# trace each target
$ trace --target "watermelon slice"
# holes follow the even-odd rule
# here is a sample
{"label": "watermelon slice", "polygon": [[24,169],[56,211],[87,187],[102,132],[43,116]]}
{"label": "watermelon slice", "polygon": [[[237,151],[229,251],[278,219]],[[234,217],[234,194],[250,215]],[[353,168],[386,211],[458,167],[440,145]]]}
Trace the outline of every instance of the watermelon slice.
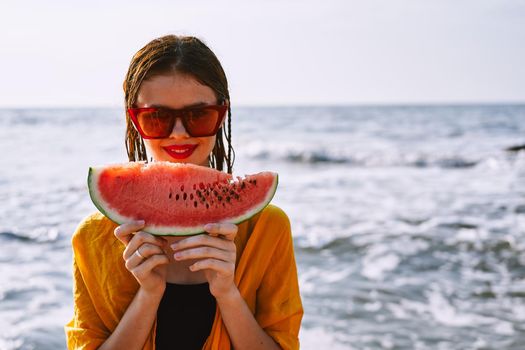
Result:
{"label": "watermelon slice", "polygon": [[265,172],[234,179],[229,174],[209,168],[190,164],[163,162],[146,163],[142,162],[130,162],[128,163],[94,167],[89,168],[88,182],[89,192],[94,204],[102,213],[115,222],[120,224],[134,220],[145,220],[145,227],[143,231],[158,235],[189,235],[204,232],[204,224],[220,222],[239,223],[251,217],[262,210],[272,199],[277,188],[278,178],[277,173]]}

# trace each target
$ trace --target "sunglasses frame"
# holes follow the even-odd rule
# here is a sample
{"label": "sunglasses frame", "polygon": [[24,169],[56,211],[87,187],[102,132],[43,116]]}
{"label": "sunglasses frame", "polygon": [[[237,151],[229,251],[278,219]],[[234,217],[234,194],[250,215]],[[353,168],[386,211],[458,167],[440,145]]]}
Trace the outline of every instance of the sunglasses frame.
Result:
{"label": "sunglasses frame", "polygon": [[[135,128],[139,133],[143,139],[157,139],[168,138],[172,131],[165,137],[157,137],[147,136],[142,129],[138,120],[138,114],[141,112],[150,112],[162,110],[167,111],[173,116],[174,114],[175,121],[174,126],[176,122],[176,118],[180,118],[183,125],[187,133],[192,137],[207,137],[216,135],[221,125],[225,118],[226,113],[228,109],[228,104],[223,104],[221,105],[206,105],[194,107],[190,107],[181,109],[172,109],[165,107],[155,107],[133,108],[128,108],[127,111],[129,116],[132,121]],[[201,135],[195,135],[191,133],[187,126],[187,113],[193,111],[204,109],[214,109],[220,114],[212,133]]]}

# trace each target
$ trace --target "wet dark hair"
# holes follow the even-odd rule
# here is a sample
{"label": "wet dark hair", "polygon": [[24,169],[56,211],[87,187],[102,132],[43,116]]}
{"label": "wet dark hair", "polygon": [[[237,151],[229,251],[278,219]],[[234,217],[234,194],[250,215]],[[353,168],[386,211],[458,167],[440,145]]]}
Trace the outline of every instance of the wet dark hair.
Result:
{"label": "wet dark hair", "polygon": [[[155,76],[180,73],[193,77],[200,83],[209,87],[214,91],[219,104],[228,103],[228,116],[226,122],[218,131],[215,144],[209,160],[209,166],[221,171],[225,170],[232,174],[235,155],[231,142],[231,110],[227,79],[224,71],[216,55],[198,38],[187,36],[166,35],[151,41],[133,56],[123,86],[125,97],[125,109],[134,107],[142,82]],[[125,143],[129,161],[147,161],[147,155],[144,143],[140,135],[135,128],[129,116],[126,111],[126,132]],[[225,140],[228,148],[226,153]]]}

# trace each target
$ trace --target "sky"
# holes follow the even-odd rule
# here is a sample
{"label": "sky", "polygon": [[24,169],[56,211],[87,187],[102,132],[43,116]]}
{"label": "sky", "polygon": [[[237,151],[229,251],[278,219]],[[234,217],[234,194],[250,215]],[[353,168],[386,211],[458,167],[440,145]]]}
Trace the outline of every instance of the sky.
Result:
{"label": "sky", "polygon": [[122,83],[132,55],[152,39],[167,34],[194,35],[204,40],[220,59],[229,80],[232,105],[290,105],[520,103],[525,101],[525,0],[280,0],[253,1],[247,0],[129,1],[1,0],[0,5],[0,107],[121,107],[123,103]]}

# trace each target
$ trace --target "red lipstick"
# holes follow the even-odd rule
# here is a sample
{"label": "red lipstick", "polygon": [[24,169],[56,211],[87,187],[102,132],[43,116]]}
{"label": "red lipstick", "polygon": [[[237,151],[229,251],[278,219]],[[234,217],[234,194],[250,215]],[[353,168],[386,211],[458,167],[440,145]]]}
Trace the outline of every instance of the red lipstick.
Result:
{"label": "red lipstick", "polygon": [[185,144],[181,145],[174,145],[166,146],[162,147],[170,156],[176,159],[180,160],[188,158],[193,153],[197,146],[198,145],[188,144]]}

